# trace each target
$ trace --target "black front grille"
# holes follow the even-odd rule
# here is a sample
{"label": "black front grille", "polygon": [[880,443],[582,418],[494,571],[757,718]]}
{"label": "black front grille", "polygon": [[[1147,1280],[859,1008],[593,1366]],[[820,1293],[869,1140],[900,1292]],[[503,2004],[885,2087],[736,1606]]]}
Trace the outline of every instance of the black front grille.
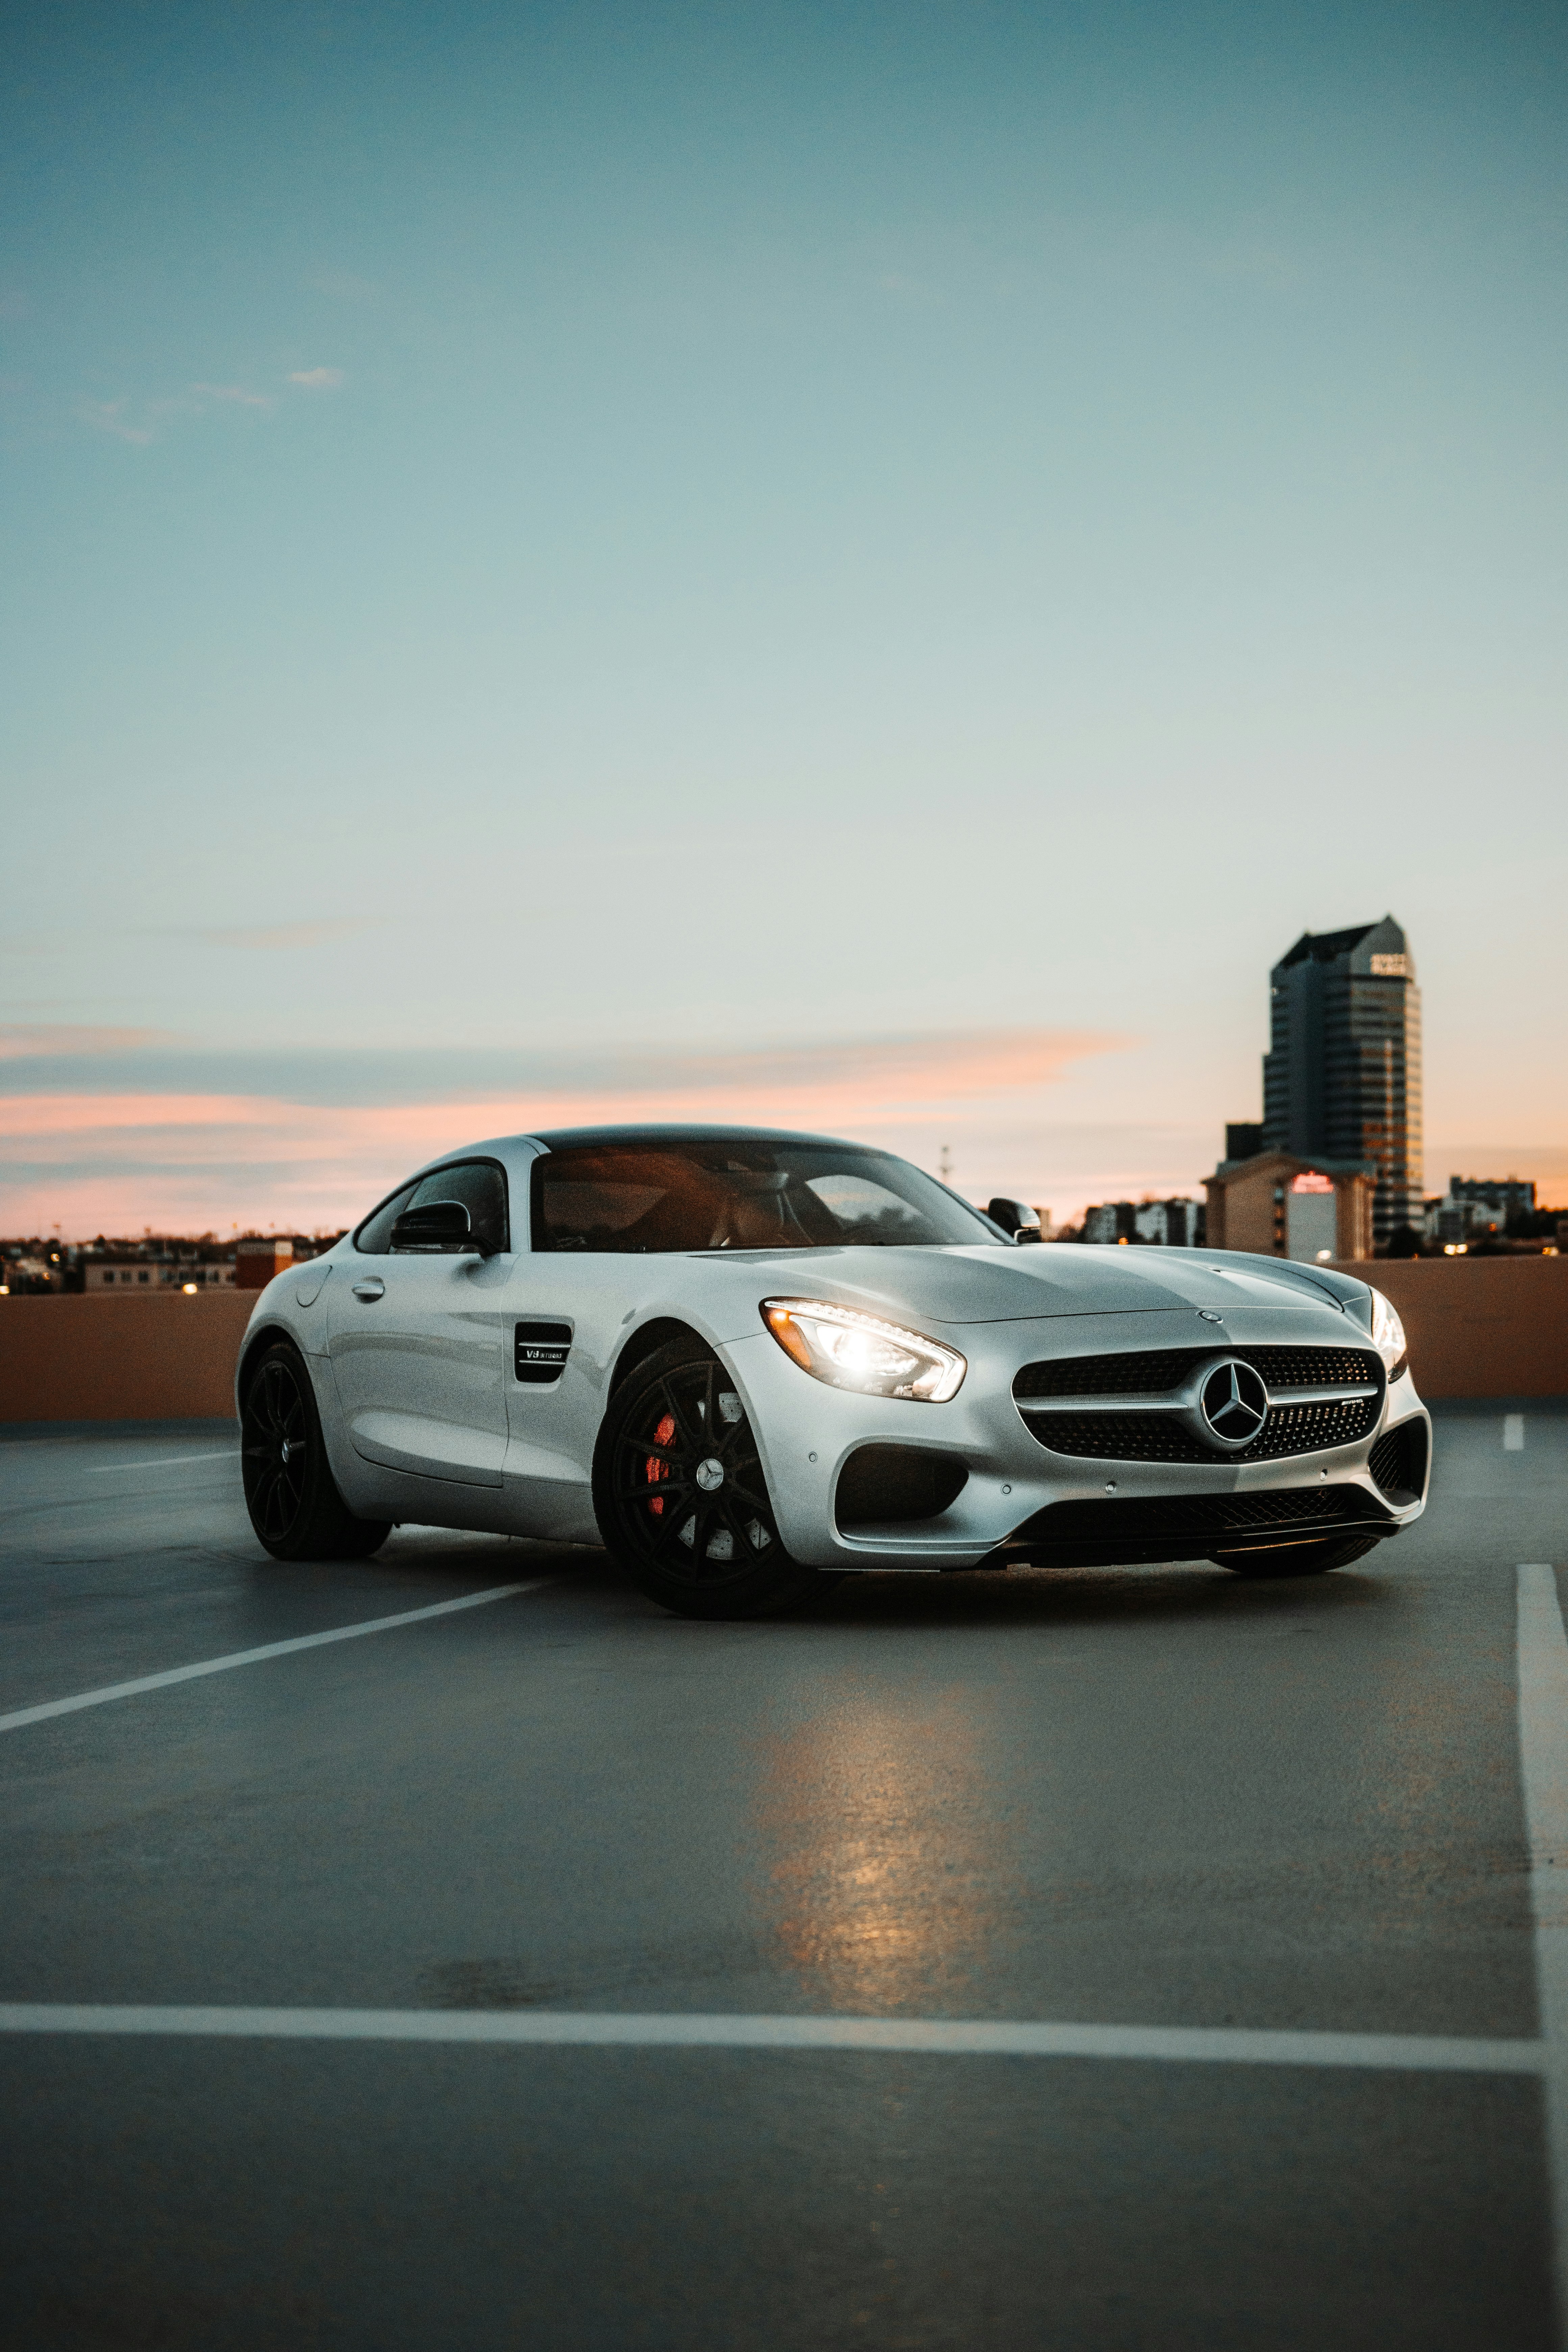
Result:
{"label": "black front grille", "polygon": [[1049,1505],[1018,1528],[1005,1548],[1012,1554],[1067,1549],[1112,1558],[1164,1545],[1198,1547],[1236,1536],[1329,1532],[1350,1526],[1388,1528],[1388,1519],[1364,1493],[1350,1487],[1312,1487],[1243,1494],[1138,1498],[1122,1501],[1079,1500]]}
{"label": "black front grille", "polygon": [[1221,1455],[1168,1412],[1085,1413],[1058,1411],[1025,1415],[1026,1424],[1042,1447],[1059,1454],[1082,1458],[1214,1465],[1220,1460],[1244,1463],[1289,1457],[1363,1440],[1375,1423],[1381,1402],[1374,1398],[1349,1398],[1342,1402],[1273,1406],[1257,1440],[1241,1451]]}
{"label": "black front grille", "polygon": [[1179,1387],[1201,1361],[1223,1350],[1218,1341],[1209,1349],[1181,1349],[1069,1359],[1025,1364],[1015,1377],[1012,1392],[1019,1405],[1035,1399],[1157,1392]]}
{"label": "black front grille", "polygon": [[1390,1501],[1402,1507],[1420,1499],[1426,1481],[1428,1442],[1425,1423],[1414,1419],[1384,1433],[1372,1449],[1368,1465],[1373,1480]]}
{"label": "black front grille", "polygon": [[[1218,1341],[1206,1348],[1139,1351],[1034,1363],[1019,1370],[1012,1391],[1030,1432],[1043,1447],[1058,1454],[1080,1458],[1214,1465],[1217,1458],[1240,1464],[1289,1457],[1363,1441],[1375,1425],[1382,1406],[1383,1368],[1375,1350],[1333,1347],[1227,1346]],[[1030,1407],[1049,1400],[1170,1392],[1183,1386],[1203,1364],[1228,1354],[1256,1368],[1273,1395],[1293,1387],[1374,1386],[1374,1396],[1317,1403],[1275,1402],[1253,1444],[1236,1454],[1220,1454],[1170,1413],[1140,1412],[1081,1413],[1058,1410],[1032,1412]]]}
{"label": "black front grille", "polygon": [[1381,1385],[1382,1363],[1375,1350],[1344,1347],[1231,1346],[1218,1336],[1209,1346],[1075,1358],[1026,1364],[1014,1378],[1013,1395],[1021,1405],[1036,1399],[1161,1392],[1180,1387],[1201,1364],[1217,1356],[1234,1356],[1256,1368],[1271,1391],[1292,1387],[1352,1386],[1371,1381]]}

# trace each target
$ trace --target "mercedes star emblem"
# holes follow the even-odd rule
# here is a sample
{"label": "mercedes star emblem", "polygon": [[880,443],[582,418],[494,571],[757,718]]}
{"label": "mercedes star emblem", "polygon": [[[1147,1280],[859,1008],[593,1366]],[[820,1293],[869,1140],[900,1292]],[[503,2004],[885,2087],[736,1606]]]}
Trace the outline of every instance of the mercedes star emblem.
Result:
{"label": "mercedes star emblem", "polygon": [[1199,1412],[1205,1439],[1224,1451],[1237,1451],[1247,1446],[1259,1434],[1268,1418],[1268,1398],[1263,1380],[1250,1365],[1235,1357],[1221,1360],[1205,1375],[1199,1393]]}

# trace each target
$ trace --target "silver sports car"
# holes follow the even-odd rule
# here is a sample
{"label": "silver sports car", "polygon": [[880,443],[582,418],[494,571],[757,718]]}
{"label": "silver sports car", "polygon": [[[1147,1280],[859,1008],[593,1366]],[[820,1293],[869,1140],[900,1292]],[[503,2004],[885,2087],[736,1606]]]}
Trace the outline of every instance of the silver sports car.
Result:
{"label": "silver sports car", "polygon": [[278,1276],[259,1296],[237,1370],[246,1494],[257,1536],[280,1559],[367,1555],[401,1521],[603,1544],[647,1596],[687,1616],[744,1617],[793,1605],[838,1573],[1211,1559],[1247,1577],[1313,1574],[1353,1560],[1421,1515],[1428,1479],[1431,1423],[1412,1382],[1399,1317],[1376,1289],[1339,1271],[1254,1255],[1161,1248],[1044,1246],[998,1202],[994,1221],[895,1155],[837,1139],[736,1128],[621,1127],[500,1138],[447,1156],[410,1178],[323,1256]]}

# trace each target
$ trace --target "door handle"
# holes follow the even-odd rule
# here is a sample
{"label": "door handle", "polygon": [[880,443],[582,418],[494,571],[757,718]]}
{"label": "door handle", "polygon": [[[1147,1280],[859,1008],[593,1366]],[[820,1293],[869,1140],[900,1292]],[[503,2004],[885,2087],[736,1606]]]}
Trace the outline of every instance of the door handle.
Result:
{"label": "door handle", "polygon": [[378,1277],[364,1277],[352,1285],[353,1294],[364,1303],[374,1303],[384,1295],[384,1283]]}

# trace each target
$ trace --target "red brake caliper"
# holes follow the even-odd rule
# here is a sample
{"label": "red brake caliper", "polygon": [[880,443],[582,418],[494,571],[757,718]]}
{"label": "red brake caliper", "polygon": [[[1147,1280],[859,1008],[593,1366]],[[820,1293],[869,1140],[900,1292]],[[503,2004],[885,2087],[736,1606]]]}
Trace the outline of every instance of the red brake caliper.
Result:
{"label": "red brake caliper", "polygon": [[[649,1485],[655,1485],[668,1476],[668,1463],[657,1456],[650,1455],[646,1458],[646,1479]],[[668,1445],[676,1433],[676,1424],[673,1415],[668,1412],[660,1420],[653,1434],[655,1444],[663,1446]],[[662,1516],[665,1499],[659,1496],[650,1498],[648,1507],[651,1516]]]}

